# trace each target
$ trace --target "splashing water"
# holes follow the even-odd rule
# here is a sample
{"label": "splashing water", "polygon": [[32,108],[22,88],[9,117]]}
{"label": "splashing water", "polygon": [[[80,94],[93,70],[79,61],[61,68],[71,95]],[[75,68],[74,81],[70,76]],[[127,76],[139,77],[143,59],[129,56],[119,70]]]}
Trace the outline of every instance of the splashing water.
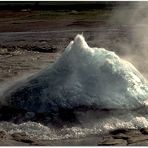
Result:
{"label": "splashing water", "polygon": [[[103,133],[109,131],[110,129],[123,128],[132,128],[147,127],[148,125],[147,109],[148,95],[148,83],[136,68],[130,63],[119,58],[114,52],[108,51],[102,48],[92,48],[88,46],[83,36],[81,35],[77,35],[74,40],[68,45],[63,54],[53,65],[48,67],[36,75],[31,77],[8,89],[5,98],[6,103],[15,107],[24,109],[28,111],[37,112],[57,112],[61,109],[70,109],[75,111],[75,115],[81,126],[63,127],[60,129],[56,129],[51,126],[44,126],[38,123],[32,122],[26,122],[18,125],[16,124],[1,122],[0,124],[0,128],[4,129],[9,132],[23,131],[32,137],[35,137],[41,139],[48,139],[52,140],[57,139],[76,138]],[[77,111],[76,109],[81,107],[90,108],[95,106],[97,110],[85,111]],[[108,112],[101,112],[97,109],[104,109],[111,110]]]}

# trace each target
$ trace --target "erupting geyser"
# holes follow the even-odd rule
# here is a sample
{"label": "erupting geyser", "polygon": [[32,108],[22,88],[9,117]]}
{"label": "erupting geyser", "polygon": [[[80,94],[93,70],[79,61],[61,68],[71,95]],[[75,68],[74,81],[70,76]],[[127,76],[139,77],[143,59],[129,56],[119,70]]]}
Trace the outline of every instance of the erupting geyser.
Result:
{"label": "erupting geyser", "polygon": [[79,107],[92,107],[94,106],[99,109],[133,109],[138,108],[144,105],[148,98],[148,83],[136,68],[131,64],[119,58],[114,52],[108,51],[102,48],[92,48],[88,46],[83,36],[81,35],[77,35],[74,40],[68,45],[63,54],[53,65],[48,67],[36,75],[31,77],[24,81],[20,82],[7,90],[7,95],[5,96],[5,100],[7,104],[12,105],[16,107],[25,109],[29,111],[38,112],[48,112],[57,111],[61,108],[67,109],[71,109]]}

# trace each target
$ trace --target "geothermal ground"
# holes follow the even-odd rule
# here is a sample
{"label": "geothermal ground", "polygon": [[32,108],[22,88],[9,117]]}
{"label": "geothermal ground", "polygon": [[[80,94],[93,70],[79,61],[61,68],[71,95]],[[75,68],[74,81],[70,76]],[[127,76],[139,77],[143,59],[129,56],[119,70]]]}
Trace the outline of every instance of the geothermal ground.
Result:
{"label": "geothermal ground", "polygon": [[[24,12],[20,11],[16,12],[8,11],[1,11],[0,16],[0,86],[2,89],[8,85],[21,78],[37,72],[46,67],[49,63],[53,63],[61,54],[70,41],[79,33],[83,33],[89,45],[92,46],[102,47],[116,52],[119,55],[123,57],[126,56],[122,42],[123,43],[129,43],[131,39],[131,32],[129,24],[125,22],[121,22],[111,21],[111,16],[112,10],[93,10],[91,11],[70,11],[66,12],[62,11],[28,11]],[[104,135],[103,139],[100,137],[95,137],[83,139],[76,140],[54,141],[37,141],[34,139],[29,139],[25,133],[19,134],[20,133],[10,134],[6,133],[3,131],[0,132],[0,145],[147,145],[148,143],[147,129],[137,130],[128,130],[122,129],[111,133],[108,135]],[[139,66],[138,70],[144,74],[143,67]]]}
{"label": "geothermal ground", "polygon": [[39,71],[41,68],[46,67],[49,63],[54,61],[55,59],[75,36],[75,35],[79,33],[83,33],[87,41],[90,46],[94,46],[101,47],[119,52],[117,43],[126,41],[129,37],[128,26],[125,24],[122,25],[118,24],[115,25],[109,21],[110,14],[109,10],[94,10],[92,11],[83,11],[79,12],[75,11],[65,12],[56,12],[48,11],[40,12],[42,11],[32,12],[18,12],[2,11],[0,15],[0,78],[0,83],[4,82],[20,75]]}

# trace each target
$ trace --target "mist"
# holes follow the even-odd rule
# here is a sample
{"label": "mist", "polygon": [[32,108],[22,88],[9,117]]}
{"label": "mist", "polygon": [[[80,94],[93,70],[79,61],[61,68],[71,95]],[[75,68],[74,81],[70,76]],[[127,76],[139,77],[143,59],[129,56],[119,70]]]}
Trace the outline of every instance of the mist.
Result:
{"label": "mist", "polygon": [[[148,80],[148,67],[147,69],[148,63],[148,26],[147,28],[148,20],[148,2],[133,2],[126,6],[119,6],[114,9],[113,8],[112,14],[109,20],[108,21],[111,25],[115,25],[120,26],[120,25],[124,27],[124,30],[128,32],[124,38],[123,36],[121,40],[119,35],[119,37],[118,38],[118,33],[113,35],[117,37],[119,41],[116,42],[118,48],[119,52],[120,56],[125,59],[132,63]],[[126,33],[123,30],[122,34]],[[115,42],[113,41],[112,41],[110,42]]]}

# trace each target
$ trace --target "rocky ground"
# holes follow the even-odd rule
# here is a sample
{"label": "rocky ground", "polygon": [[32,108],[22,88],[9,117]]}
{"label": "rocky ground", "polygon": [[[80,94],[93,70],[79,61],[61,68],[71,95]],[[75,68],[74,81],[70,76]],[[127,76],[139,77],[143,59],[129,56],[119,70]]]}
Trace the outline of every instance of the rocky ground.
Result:
{"label": "rocky ground", "polygon": [[[93,10],[91,11],[70,11],[66,12],[62,11],[31,11],[27,12],[17,11],[19,12],[11,11],[1,11],[0,16],[0,84],[7,81],[10,81],[10,79],[24,75],[36,72],[45,67],[51,62],[55,61],[55,57],[58,57],[71,40],[79,33],[83,33],[86,39],[90,46],[94,46],[103,47],[112,50],[116,50],[118,53],[118,48],[119,42],[129,41],[128,28],[126,24],[121,25],[119,24],[110,23],[109,19],[110,15],[110,10]],[[115,43],[118,42],[118,45]]]}
{"label": "rocky ground", "polygon": [[148,129],[144,128],[143,128],[139,130],[120,129],[112,131],[108,134],[99,138],[98,143],[98,145],[111,146],[112,144],[112,146],[116,145],[121,146],[127,146],[125,145],[132,146],[144,146],[148,145]]}
{"label": "rocky ground", "polygon": [[102,146],[148,146],[148,130],[147,128],[143,128],[138,130],[130,129],[120,129],[112,131],[108,134],[104,135],[101,135],[97,137],[91,137],[81,138],[78,140],[74,139],[64,140],[56,140],[52,141],[48,140],[39,140],[31,138],[30,138],[24,133],[18,133],[8,134],[8,133],[4,131],[0,131],[0,145],[3,146],[14,146],[12,145],[19,146],[38,146],[36,145],[40,146],[59,145],[72,145],[79,146],[83,145]]}

